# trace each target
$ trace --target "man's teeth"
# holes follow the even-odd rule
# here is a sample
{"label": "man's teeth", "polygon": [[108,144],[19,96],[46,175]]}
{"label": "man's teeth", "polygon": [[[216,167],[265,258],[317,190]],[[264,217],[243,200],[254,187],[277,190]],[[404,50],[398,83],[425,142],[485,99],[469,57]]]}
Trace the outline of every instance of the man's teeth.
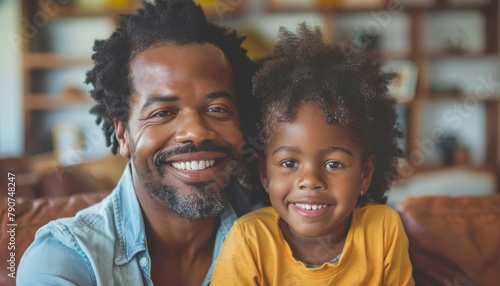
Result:
{"label": "man's teeth", "polygon": [[300,208],[307,210],[316,210],[321,209],[329,206],[327,205],[312,205],[308,204],[294,203],[294,205],[299,207]]}
{"label": "man's teeth", "polygon": [[175,168],[183,170],[202,170],[211,167],[215,164],[215,158],[211,160],[190,161],[182,162],[175,162],[171,164]]}

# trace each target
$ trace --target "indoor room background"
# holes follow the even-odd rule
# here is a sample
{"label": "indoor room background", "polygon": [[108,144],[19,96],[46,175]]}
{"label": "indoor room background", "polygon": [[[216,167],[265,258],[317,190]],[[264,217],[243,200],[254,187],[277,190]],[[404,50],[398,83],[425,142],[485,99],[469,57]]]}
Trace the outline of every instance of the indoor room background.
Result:
{"label": "indoor room background", "polygon": [[[389,196],[389,204],[396,204],[405,197],[429,194],[470,195],[492,194],[498,191],[500,172],[500,16],[498,0],[299,0],[198,0],[213,22],[234,28],[247,38],[245,45],[251,58],[257,60],[269,54],[276,39],[280,25],[295,31],[297,24],[304,21],[323,30],[325,41],[338,42],[345,38],[352,38],[352,43],[381,55],[386,61],[386,69],[397,74],[389,89],[398,102],[398,121],[406,136],[400,143],[405,152],[405,158],[399,163],[403,180],[395,186]],[[141,4],[136,0],[0,0],[0,45],[2,53],[0,57],[0,160],[22,157],[41,169],[56,165],[70,166],[111,159],[100,128],[95,125],[95,118],[87,112],[93,103],[89,95],[90,87],[84,84],[84,74],[92,65],[90,57],[94,40],[108,38],[119,22],[119,13],[134,11]]]}

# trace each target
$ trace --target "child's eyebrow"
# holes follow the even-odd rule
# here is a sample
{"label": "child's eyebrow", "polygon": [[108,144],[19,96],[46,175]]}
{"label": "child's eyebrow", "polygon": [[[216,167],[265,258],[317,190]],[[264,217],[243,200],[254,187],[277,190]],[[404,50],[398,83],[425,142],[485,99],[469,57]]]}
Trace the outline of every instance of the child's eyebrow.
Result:
{"label": "child's eyebrow", "polygon": [[282,145],[274,150],[271,155],[273,155],[278,152],[283,151],[298,153],[303,153],[298,148],[291,146],[286,145]]}
{"label": "child's eyebrow", "polygon": [[321,152],[322,154],[334,152],[339,151],[343,152],[351,156],[351,157],[355,157],[354,156],[351,151],[347,149],[342,147],[333,146],[325,148]]}
{"label": "child's eyebrow", "polygon": [[[352,157],[354,157],[351,151],[345,148],[336,146],[333,146],[322,149],[320,152],[322,154],[330,153],[340,151],[345,153],[351,156]],[[272,152],[271,156],[278,152],[283,151],[298,153],[302,153],[300,149],[296,147],[287,145],[284,145],[277,148]]]}

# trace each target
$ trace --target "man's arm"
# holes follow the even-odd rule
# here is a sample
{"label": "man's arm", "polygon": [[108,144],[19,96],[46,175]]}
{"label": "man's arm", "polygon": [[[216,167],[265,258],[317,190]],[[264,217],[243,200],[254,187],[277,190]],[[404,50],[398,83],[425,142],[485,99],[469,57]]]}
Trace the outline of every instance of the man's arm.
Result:
{"label": "man's arm", "polygon": [[44,285],[96,285],[95,278],[90,269],[91,269],[85,260],[84,256],[73,249],[65,245],[53,236],[50,232],[41,230],[42,232],[37,233],[35,240],[26,251],[21,259],[16,278],[16,284],[21,286]]}

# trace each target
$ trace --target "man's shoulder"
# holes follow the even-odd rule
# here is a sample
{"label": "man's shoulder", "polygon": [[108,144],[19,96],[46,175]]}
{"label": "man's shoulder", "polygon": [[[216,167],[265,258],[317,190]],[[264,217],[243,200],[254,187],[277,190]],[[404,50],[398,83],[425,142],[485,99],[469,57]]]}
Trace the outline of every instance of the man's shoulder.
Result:
{"label": "man's shoulder", "polygon": [[109,195],[100,202],[79,211],[72,217],[61,218],[50,222],[42,227],[38,230],[35,239],[39,236],[50,233],[52,237],[56,238],[64,243],[67,237],[79,236],[81,235],[88,236],[89,232],[95,233],[95,235],[102,234],[104,229],[110,230],[110,228],[115,228],[114,214],[112,200]]}

